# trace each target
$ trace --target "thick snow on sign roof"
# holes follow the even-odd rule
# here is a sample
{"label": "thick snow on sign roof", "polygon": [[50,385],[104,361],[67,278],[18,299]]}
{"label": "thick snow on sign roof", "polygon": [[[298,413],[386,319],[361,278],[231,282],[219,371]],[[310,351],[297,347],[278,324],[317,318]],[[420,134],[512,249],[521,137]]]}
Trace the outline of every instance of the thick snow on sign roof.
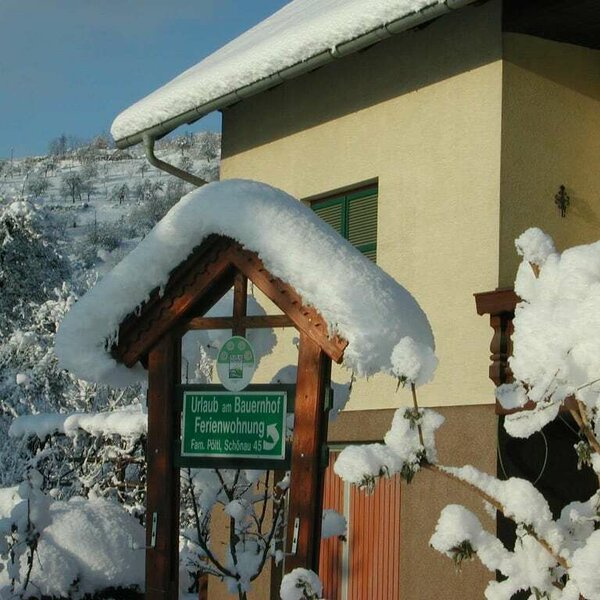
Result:
{"label": "thick snow on sign roof", "polygon": [[305,303],[314,306],[326,321],[331,332],[336,332],[348,341],[343,363],[362,377],[381,371],[398,374],[397,360],[392,367],[392,352],[400,340],[408,336],[413,339],[425,357],[431,355],[434,344],[432,332],[426,316],[411,295],[393,279],[363,255],[299,201],[281,191],[261,183],[242,180],[228,180],[207,185],[183,197],[131,253],[73,306],[63,321],[56,336],[56,352],[63,366],[84,379],[122,386],[146,375],[141,367],[130,370],[112,359],[109,348],[123,319],[146,300],[153,289],[166,283],[172,270],[184,261],[207,236],[214,233],[228,236],[240,242],[246,249],[256,252],[270,272],[295,288]]}
{"label": "thick snow on sign roof", "polygon": [[442,7],[453,3],[440,0],[294,0],[277,12],[126,110],[115,119],[111,131],[114,138],[119,140],[151,128],[288,68],[330,51],[340,45],[426,8]]}

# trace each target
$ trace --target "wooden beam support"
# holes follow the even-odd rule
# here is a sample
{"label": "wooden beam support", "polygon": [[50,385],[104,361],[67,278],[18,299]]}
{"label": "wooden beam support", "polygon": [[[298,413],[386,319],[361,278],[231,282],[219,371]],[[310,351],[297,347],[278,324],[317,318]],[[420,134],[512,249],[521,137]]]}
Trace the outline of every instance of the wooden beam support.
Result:
{"label": "wooden beam support", "polygon": [[191,268],[176,270],[170,279],[162,295],[156,289],[143,307],[140,315],[131,314],[120,327],[119,340],[113,351],[115,358],[129,367],[137,363],[143,355],[147,353],[164,333],[180,325],[192,309],[206,311],[219,300],[232,285],[235,272],[229,260],[228,246],[231,242],[227,240],[220,240],[201,255],[201,261],[195,270]]}
{"label": "wooden beam support", "polygon": [[[250,327],[278,327],[292,325],[304,332],[323,349],[330,358],[338,363],[342,361],[347,342],[336,334],[330,335],[327,324],[316,309],[304,304],[301,297],[291,286],[269,273],[256,253],[244,249],[235,241],[224,236],[212,235],[171,273],[164,290],[156,288],[139,310],[126,317],[120,325],[117,345],[112,348],[112,354],[116,360],[130,367],[142,360],[165,332],[172,330],[182,331],[193,329],[229,325],[227,321],[205,321],[203,316],[224,294],[234,283],[236,272],[240,272],[237,297],[237,316],[232,318],[232,329],[243,330]],[[244,276],[252,281],[285,314],[266,317],[247,317],[242,307],[248,289],[242,283]]]}
{"label": "wooden beam support", "polygon": [[178,597],[179,556],[178,552],[180,488],[179,469],[175,467],[175,440],[179,439],[179,422],[175,404],[175,385],[180,379],[180,341],[169,331],[149,352],[148,407],[146,541],[146,579],[145,596],[146,600],[171,600]]}
{"label": "wooden beam support", "polygon": [[337,335],[329,336],[327,324],[317,310],[312,307],[304,305],[300,296],[291,286],[269,273],[257,255],[239,247],[236,252],[232,252],[232,260],[236,267],[242,272],[280,309],[291,318],[297,328],[305,333],[324,350],[327,355],[334,361],[338,363],[342,362],[344,351],[348,343]]}
{"label": "wooden beam support", "polygon": [[[287,551],[284,568],[286,573],[297,567],[301,567],[318,571],[318,556],[321,532],[323,471],[321,463],[323,445],[326,441],[328,419],[324,407],[325,390],[330,384],[331,360],[306,333],[300,332],[300,339],[292,448],[287,537]],[[296,548],[292,548],[296,518],[299,519],[298,539]]]}
{"label": "wooden beam support", "polygon": [[494,332],[490,346],[491,354],[490,358],[492,363],[489,368],[489,376],[496,386],[513,381],[512,373],[508,364],[508,360],[512,353],[512,339],[514,311],[517,304],[520,300],[512,288],[503,288],[492,291],[474,294],[478,315],[490,314],[490,324]]}
{"label": "wooden beam support", "polygon": [[513,288],[498,288],[495,290],[486,292],[476,293],[474,295],[476,303],[476,310],[479,315],[489,314],[494,315],[505,313],[514,315],[515,307],[521,300],[515,292]]}
{"label": "wooden beam support", "polygon": [[[300,334],[299,358],[295,404],[295,422],[292,446],[288,538],[288,553],[291,549],[294,525],[298,518],[298,541],[285,561],[286,572],[300,566],[317,571],[321,526],[323,464],[322,455],[327,433],[327,415],[324,409],[325,393],[330,384],[331,360],[341,362],[348,342],[328,330],[328,324],[315,308],[306,305],[291,285],[269,273],[256,253],[246,250],[237,242],[224,236],[213,235],[208,237],[186,260],[172,271],[163,289],[156,288],[136,312],[127,316],[120,325],[118,341],[111,351],[116,360],[130,367],[142,360],[147,364],[149,373],[148,403],[146,599],[151,600],[168,600],[177,597],[178,583],[179,471],[174,465],[180,424],[175,405],[175,386],[181,375],[181,334],[188,329],[231,329],[235,335],[244,335],[248,328],[296,327]],[[247,316],[247,282],[249,278],[285,314],[264,316]],[[205,318],[204,314],[233,286],[234,288],[233,313],[231,317]]]}
{"label": "wooden beam support", "polygon": [[[270,328],[287,327],[294,326],[293,321],[286,315],[265,315],[247,316],[240,319],[240,324],[246,329]],[[186,326],[187,330],[206,330],[233,329],[234,322],[232,317],[196,317],[191,319]]]}
{"label": "wooden beam support", "polygon": [[234,280],[233,315],[233,321],[232,334],[235,336],[240,336],[244,337],[246,333],[246,329],[243,324],[243,320],[247,313],[247,285],[248,281],[246,276],[240,272],[236,272]]}

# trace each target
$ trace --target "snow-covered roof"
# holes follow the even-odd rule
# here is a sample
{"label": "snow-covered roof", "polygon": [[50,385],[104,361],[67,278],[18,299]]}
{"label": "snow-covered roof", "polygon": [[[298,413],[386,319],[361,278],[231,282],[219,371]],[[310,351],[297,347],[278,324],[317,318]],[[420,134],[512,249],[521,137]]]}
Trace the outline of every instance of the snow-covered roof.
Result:
{"label": "snow-covered roof", "polygon": [[385,38],[432,19],[454,8],[460,8],[474,0],[294,0],[277,12],[123,112],[114,121],[111,132],[116,141],[123,147],[141,142],[141,133],[146,132],[160,136],[186,122],[191,122],[212,111],[226,106],[242,98],[272,86]]}
{"label": "snow-covered roof", "polygon": [[207,236],[217,233],[235,239],[246,249],[256,252],[270,273],[292,286],[306,304],[315,307],[328,324],[329,332],[338,334],[348,342],[343,363],[362,377],[381,371],[399,375],[398,363],[409,359],[392,359],[392,353],[400,341],[408,336],[417,344],[409,353],[412,366],[415,353],[425,355],[424,363],[434,347],[433,335],[426,316],[409,292],[351,245],[307,207],[284,192],[264,184],[243,180],[227,180],[207,185],[183,197],[132,252],[73,306],[63,321],[56,336],[56,351],[62,366],[84,379],[121,385],[146,377],[141,365],[130,370],[110,356],[110,348],[116,338],[120,324],[144,302],[155,288],[166,284],[173,269],[180,265]]}

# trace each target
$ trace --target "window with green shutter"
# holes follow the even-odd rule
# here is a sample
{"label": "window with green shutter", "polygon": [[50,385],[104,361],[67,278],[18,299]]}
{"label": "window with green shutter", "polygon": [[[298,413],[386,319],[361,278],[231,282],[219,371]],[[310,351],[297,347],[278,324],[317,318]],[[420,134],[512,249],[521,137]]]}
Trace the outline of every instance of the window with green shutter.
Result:
{"label": "window with green shutter", "polygon": [[352,191],[345,194],[313,202],[311,206],[315,213],[342,235],[371,260],[376,261],[377,233],[377,187],[371,187],[356,191]]}

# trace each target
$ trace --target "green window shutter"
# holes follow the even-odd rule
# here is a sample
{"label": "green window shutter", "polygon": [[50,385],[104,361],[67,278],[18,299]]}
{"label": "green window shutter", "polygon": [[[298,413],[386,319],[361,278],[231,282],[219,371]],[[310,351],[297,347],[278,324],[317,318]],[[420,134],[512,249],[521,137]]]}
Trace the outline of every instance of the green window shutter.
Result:
{"label": "green window shutter", "polygon": [[377,194],[373,189],[368,192],[354,197],[350,196],[348,200],[348,239],[351,243],[372,260],[375,260],[376,256],[377,222]]}
{"label": "green window shutter", "polygon": [[364,247],[361,251],[365,256],[371,260],[371,261],[376,262],[377,255],[376,248],[376,244],[372,244],[368,247]]}
{"label": "green window shutter", "polygon": [[341,235],[346,237],[345,229],[345,197],[327,200],[321,202],[313,203],[312,207],[316,214],[333,228]]}
{"label": "green window shutter", "polygon": [[310,205],[317,215],[353,244],[359,250],[370,259],[375,262],[376,258],[377,216],[377,188],[370,188],[356,192],[351,192],[346,195],[314,202]]}

